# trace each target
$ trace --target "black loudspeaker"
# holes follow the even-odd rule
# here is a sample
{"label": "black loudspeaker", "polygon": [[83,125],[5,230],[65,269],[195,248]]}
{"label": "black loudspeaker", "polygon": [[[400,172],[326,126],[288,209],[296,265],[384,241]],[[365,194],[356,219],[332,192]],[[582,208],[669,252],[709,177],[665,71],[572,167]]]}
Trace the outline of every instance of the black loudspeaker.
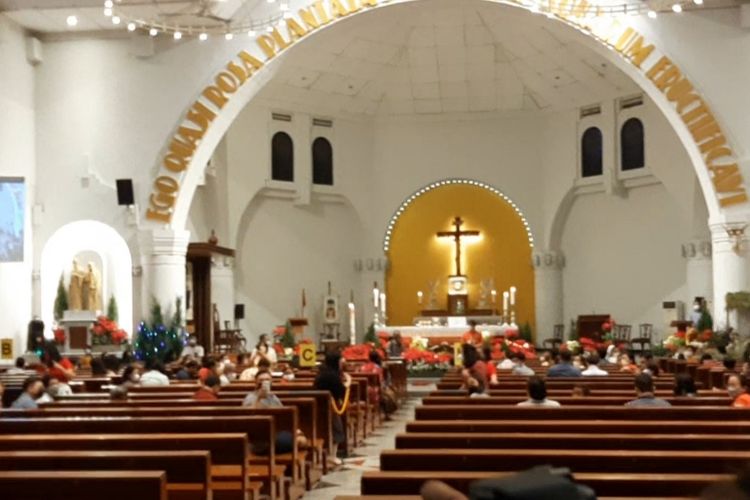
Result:
{"label": "black loudspeaker", "polygon": [[244,319],[245,317],[245,305],[243,304],[235,304],[234,311],[234,319],[237,320]]}
{"label": "black loudspeaker", "polygon": [[134,205],[134,197],[133,184],[132,179],[117,179],[116,181],[117,189],[118,205],[127,206]]}

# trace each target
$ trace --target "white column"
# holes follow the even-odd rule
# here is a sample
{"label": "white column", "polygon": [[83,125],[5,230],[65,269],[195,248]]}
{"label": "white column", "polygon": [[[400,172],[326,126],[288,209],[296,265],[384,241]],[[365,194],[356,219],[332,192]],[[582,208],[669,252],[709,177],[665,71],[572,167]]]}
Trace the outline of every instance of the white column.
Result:
{"label": "white column", "polygon": [[726,326],[738,327],[736,312],[727,316],[725,298],[727,293],[748,290],[748,239],[744,229],[748,222],[712,222],[709,226],[711,231],[713,255],[713,312],[715,328],[722,328]]}
{"label": "white column", "polygon": [[695,298],[696,297],[703,297],[707,300],[713,300],[713,275],[712,246],[710,241],[706,240],[693,240],[682,245],[682,254],[686,261],[686,277],[687,295],[684,299],[686,305],[689,309]]}
{"label": "white column", "polygon": [[175,302],[178,297],[182,298],[183,318],[184,318],[186,279],[186,254],[190,231],[162,228],[140,232],[139,237],[142,260],[142,282],[143,286],[142,301],[144,320],[148,319],[154,298],[161,306],[165,319],[175,312],[174,308]]}
{"label": "white column", "polygon": [[552,251],[535,251],[532,258],[535,271],[536,332],[536,343],[540,342],[544,339],[552,336],[554,324],[564,324],[563,313],[563,290],[562,269],[564,265],[564,258],[561,253]]}

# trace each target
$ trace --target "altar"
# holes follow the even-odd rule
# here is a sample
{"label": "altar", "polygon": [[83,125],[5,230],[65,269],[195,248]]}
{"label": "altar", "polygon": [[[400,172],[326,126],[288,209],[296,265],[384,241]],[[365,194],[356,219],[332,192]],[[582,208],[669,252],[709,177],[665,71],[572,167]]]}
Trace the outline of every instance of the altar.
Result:
{"label": "altar", "polygon": [[[378,329],[379,334],[386,334],[389,338],[395,332],[399,332],[403,338],[408,338],[412,340],[417,337],[428,338],[431,345],[439,344],[445,342],[450,344],[461,341],[463,334],[469,330],[470,326],[445,326],[441,325],[431,326],[417,326],[410,325],[406,326],[385,326]],[[503,334],[503,329],[500,325],[494,324],[477,324],[476,329],[484,336],[491,337]]]}

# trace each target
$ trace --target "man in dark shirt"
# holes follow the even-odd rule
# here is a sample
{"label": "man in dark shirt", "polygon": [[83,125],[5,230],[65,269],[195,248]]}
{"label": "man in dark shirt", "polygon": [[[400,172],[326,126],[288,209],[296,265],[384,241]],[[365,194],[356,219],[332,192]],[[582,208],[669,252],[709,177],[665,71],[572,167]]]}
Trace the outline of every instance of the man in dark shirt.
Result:
{"label": "man in dark shirt", "polygon": [[581,371],[571,364],[572,357],[570,351],[562,351],[560,354],[560,362],[548,369],[547,377],[581,377]]}
{"label": "man in dark shirt", "polygon": [[641,373],[635,377],[634,383],[637,396],[638,398],[629,402],[624,406],[633,407],[669,407],[672,405],[669,402],[663,399],[655,397],[654,392],[654,386],[652,378],[649,374]]}

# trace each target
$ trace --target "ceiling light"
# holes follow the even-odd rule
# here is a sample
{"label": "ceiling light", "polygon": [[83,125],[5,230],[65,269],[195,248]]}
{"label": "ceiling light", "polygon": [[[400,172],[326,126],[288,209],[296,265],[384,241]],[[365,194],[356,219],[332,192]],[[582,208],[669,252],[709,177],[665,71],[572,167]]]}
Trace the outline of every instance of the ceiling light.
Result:
{"label": "ceiling light", "polygon": [[182,37],[182,33],[179,31],[175,31],[173,35],[173,38],[176,40],[180,40]]}
{"label": "ceiling light", "polygon": [[78,19],[75,15],[71,15],[66,18],[66,23],[69,27],[73,27],[77,25],[78,23]]}
{"label": "ceiling light", "polygon": [[149,35],[153,37],[157,36],[158,32],[159,31],[155,28],[151,28],[149,31]]}
{"label": "ceiling light", "polygon": [[129,22],[127,26],[128,31],[132,32],[136,30],[136,24],[132,22]]}
{"label": "ceiling light", "polygon": [[231,33],[226,33],[225,35],[225,39],[228,40],[232,40],[233,38],[233,34]]}
{"label": "ceiling light", "polygon": [[121,22],[121,18],[118,16],[113,16],[112,19],[112,23],[115,25],[119,25]]}
{"label": "ceiling light", "polygon": [[672,7],[673,12],[677,13],[681,13],[683,9],[681,5],[676,3],[677,4],[673,4]]}
{"label": "ceiling light", "polygon": [[203,32],[205,33],[200,33],[198,38],[199,38],[200,41],[205,41],[209,38],[208,37],[207,33]]}
{"label": "ceiling light", "polygon": [[704,2],[703,0],[693,0],[694,4],[698,5],[702,5]]}
{"label": "ceiling light", "polygon": [[268,26],[267,28],[267,32],[272,33],[274,30],[273,26]]}
{"label": "ceiling light", "polygon": [[267,3],[273,3],[277,0],[267,0]]}
{"label": "ceiling light", "polygon": [[111,0],[106,0],[104,3],[104,7],[109,9],[113,8],[113,1]]}
{"label": "ceiling light", "polygon": [[104,12],[104,16],[108,17],[112,16],[113,13],[111,8],[105,8],[103,14]]}
{"label": "ceiling light", "polygon": [[654,19],[658,16],[657,15],[656,11],[652,10],[649,10],[647,14],[648,17],[652,19]]}

